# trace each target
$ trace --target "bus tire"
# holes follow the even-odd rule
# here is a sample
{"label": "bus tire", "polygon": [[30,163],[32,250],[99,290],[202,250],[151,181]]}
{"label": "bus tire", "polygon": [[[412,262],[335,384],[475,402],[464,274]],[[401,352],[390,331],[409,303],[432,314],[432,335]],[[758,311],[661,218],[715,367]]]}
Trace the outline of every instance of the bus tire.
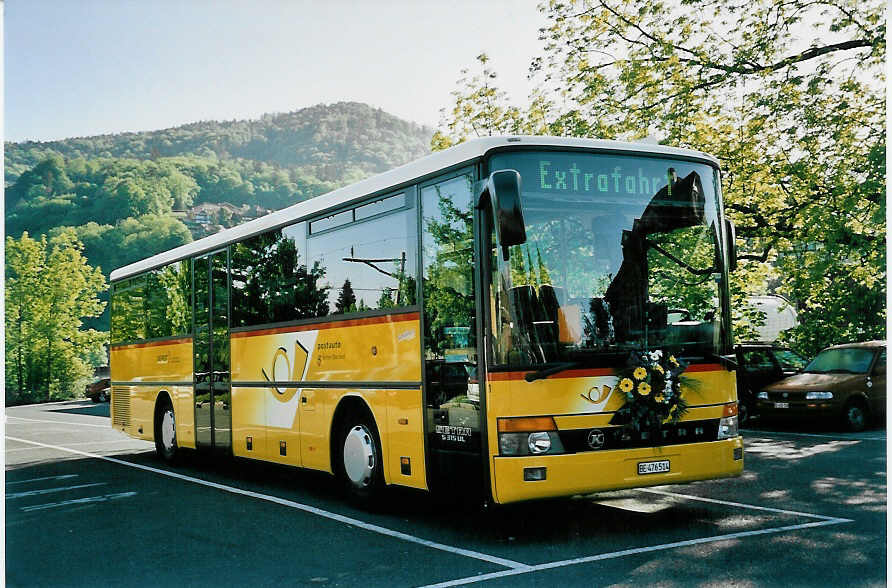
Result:
{"label": "bus tire", "polygon": [[165,463],[172,464],[176,462],[179,454],[179,449],[177,443],[176,437],[175,414],[169,398],[165,394],[159,401],[155,412],[154,435],[156,451],[157,454]]}
{"label": "bus tire", "polygon": [[337,474],[348,495],[359,504],[369,506],[376,502],[384,486],[382,453],[380,439],[373,419],[368,415],[354,412],[346,416],[342,423],[338,447]]}

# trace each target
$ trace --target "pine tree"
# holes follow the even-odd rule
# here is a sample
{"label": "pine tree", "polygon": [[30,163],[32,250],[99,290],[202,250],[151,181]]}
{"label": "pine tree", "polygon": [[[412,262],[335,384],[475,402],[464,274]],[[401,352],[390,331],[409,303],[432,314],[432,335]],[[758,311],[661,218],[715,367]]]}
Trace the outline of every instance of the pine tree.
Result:
{"label": "pine tree", "polygon": [[356,297],[349,279],[345,279],[337,300],[335,314],[341,314],[357,310],[356,309]]}

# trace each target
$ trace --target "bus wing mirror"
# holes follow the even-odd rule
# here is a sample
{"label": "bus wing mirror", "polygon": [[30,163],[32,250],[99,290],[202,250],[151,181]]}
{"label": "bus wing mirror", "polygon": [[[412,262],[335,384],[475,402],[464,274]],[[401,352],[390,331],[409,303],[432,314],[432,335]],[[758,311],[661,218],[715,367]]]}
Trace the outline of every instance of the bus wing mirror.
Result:
{"label": "bus wing mirror", "polygon": [[737,267],[736,233],[736,229],[734,224],[731,220],[726,218],[725,221],[725,232],[727,243],[728,267],[728,271],[734,271]]}
{"label": "bus wing mirror", "polygon": [[515,170],[496,170],[490,174],[483,187],[478,200],[478,207],[484,205],[487,199],[493,209],[498,241],[502,248],[503,259],[508,260],[508,247],[522,244],[526,242],[526,236],[520,196],[521,192],[521,175]]}

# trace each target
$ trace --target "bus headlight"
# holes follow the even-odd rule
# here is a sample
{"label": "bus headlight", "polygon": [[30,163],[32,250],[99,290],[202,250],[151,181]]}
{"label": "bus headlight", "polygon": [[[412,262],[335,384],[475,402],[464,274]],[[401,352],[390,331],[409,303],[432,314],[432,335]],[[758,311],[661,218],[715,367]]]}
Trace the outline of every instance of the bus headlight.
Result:
{"label": "bus headlight", "polygon": [[498,419],[499,454],[503,456],[537,455],[563,453],[564,451],[553,417],[524,417],[502,418]]}
{"label": "bus headlight", "polygon": [[516,456],[533,455],[556,454],[565,452],[557,432],[548,432],[540,431],[531,433],[521,432],[499,433],[499,453],[503,456]]}
{"label": "bus headlight", "polygon": [[552,443],[548,432],[536,432],[530,434],[528,438],[528,446],[531,454],[541,454],[546,453],[551,449]]}
{"label": "bus headlight", "polygon": [[766,391],[760,391],[757,396],[757,399],[762,400],[768,400],[768,392]]}
{"label": "bus headlight", "polygon": [[833,393],[829,391],[814,391],[810,392],[807,392],[805,398],[807,400],[831,400],[833,397]]}

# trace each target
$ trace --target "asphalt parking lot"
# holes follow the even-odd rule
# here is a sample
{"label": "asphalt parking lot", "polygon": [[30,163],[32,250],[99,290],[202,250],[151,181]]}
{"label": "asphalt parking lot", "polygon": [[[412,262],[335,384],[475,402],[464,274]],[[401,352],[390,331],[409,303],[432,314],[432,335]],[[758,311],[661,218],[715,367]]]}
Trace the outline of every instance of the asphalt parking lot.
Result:
{"label": "asphalt parking lot", "polygon": [[484,509],[470,503],[408,491],[394,491],[375,513],[355,508],[341,497],[329,476],[240,461],[192,457],[173,469],[156,460],[151,444],[129,438],[109,428],[108,405],[82,401],[7,408],[5,425],[6,583],[10,586],[233,586],[246,584],[328,586],[555,586],[882,586],[886,585],[886,430],[880,427],[852,435],[829,428],[754,426],[745,430],[745,473],[739,478],[600,494]]}

